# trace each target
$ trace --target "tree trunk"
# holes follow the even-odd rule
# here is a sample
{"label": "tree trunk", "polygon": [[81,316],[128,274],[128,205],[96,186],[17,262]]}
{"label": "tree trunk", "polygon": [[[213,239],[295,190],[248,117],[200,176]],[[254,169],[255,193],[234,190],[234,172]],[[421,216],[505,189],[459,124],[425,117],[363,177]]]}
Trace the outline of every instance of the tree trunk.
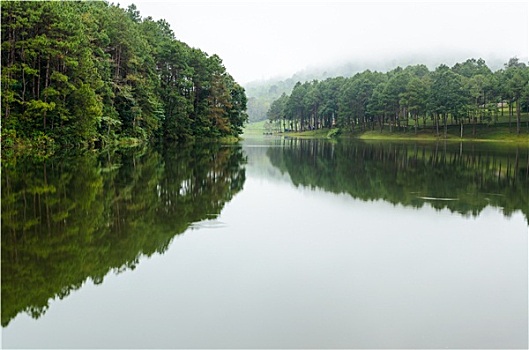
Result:
{"label": "tree trunk", "polygon": [[365,131],[366,131],[368,127],[367,120],[366,116],[364,114],[362,117],[362,130]]}
{"label": "tree trunk", "polygon": [[448,137],[447,136],[447,121],[448,117],[446,113],[443,115],[444,129],[444,138]]}
{"label": "tree trunk", "polygon": [[483,110],[480,121],[482,124],[483,120],[483,119],[486,114],[486,94],[484,90],[483,95]]}
{"label": "tree trunk", "polygon": [[[46,67],[45,84],[44,88],[46,89],[50,84],[50,62],[51,58],[52,57],[48,56]],[[47,109],[45,109],[43,115],[43,127],[45,131],[47,127]],[[47,102],[47,91],[44,95],[44,102],[48,103]]]}
{"label": "tree trunk", "polygon": [[41,75],[41,57],[39,54],[38,59],[38,66],[37,83],[37,87],[36,96],[33,98],[36,99],[40,99],[40,95]]}
{"label": "tree trunk", "polygon": [[47,88],[49,86],[50,78],[50,64],[51,56],[48,56],[47,61],[46,67],[45,82],[45,86],[43,87]]}
{"label": "tree trunk", "polygon": [[520,134],[521,124],[521,118],[520,103],[520,99],[517,99],[516,104],[517,123],[517,134]]}
{"label": "tree trunk", "polygon": [[25,72],[24,67],[22,67],[22,89],[23,87],[22,94],[22,102],[25,102],[26,87],[26,83]]}
{"label": "tree trunk", "polygon": [[512,103],[510,100],[509,105],[509,132],[511,132],[512,120],[512,116],[513,112],[512,114],[513,109],[512,107]]}

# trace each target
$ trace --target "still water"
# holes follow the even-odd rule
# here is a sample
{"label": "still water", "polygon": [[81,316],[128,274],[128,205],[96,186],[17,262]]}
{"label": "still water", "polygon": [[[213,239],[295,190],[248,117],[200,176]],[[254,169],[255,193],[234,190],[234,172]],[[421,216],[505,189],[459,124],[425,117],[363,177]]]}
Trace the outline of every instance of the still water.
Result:
{"label": "still water", "polygon": [[100,153],[65,154],[52,159],[12,159],[2,162],[2,348],[528,348],[528,275],[529,149],[516,147],[498,148],[483,145],[337,142],[271,138],[245,141],[239,146],[178,147],[171,149],[134,149]]}

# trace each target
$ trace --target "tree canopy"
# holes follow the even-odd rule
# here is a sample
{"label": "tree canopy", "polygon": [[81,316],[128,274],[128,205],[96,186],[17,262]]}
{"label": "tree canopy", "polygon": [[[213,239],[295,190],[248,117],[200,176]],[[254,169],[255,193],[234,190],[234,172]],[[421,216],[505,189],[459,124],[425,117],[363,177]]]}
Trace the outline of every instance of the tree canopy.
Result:
{"label": "tree canopy", "polygon": [[504,112],[509,114],[509,127],[514,116],[517,124],[513,131],[519,134],[522,130],[521,119],[521,111],[529,112],[529,66],[513,57],[505,64],[503,69],[493,72],[482,59],[469,59],[452,67],[441,65],[431,72],[425,65],[414,65],[403,68],[399,67],[385,73],[375,72],[367,70],[348,78],[338,77],[295,84],[290,95],[284,94],[271,103],[267,116],[272,121],[282,120],[286,130],[300,131],[324,128],[337,127],[349,131],[383,128],[406,130],[414,128],[416,133],[422,118],[422,128],[428,123],[440,133],[439,127],[444,125],[445,131],[448,123],[474,125],[495,123]]}
{"label": "tree canopy", "polygon": [[35,2],[3,1],[1,5],[2,71],[2,142],[4,146],[26,140],[65,145],[89,145],[112,142],[119,138],[134,138],[145,140],[156,138],[183,140],[198,137],[214,138],[239,135],[246,120],[246,96],[243,88],[234,81],[217,55],[209,55],[178,40],[166,20],[155,21],[150,17],[142,18],[134,4],[125,9],[101,1],[75,2]]}

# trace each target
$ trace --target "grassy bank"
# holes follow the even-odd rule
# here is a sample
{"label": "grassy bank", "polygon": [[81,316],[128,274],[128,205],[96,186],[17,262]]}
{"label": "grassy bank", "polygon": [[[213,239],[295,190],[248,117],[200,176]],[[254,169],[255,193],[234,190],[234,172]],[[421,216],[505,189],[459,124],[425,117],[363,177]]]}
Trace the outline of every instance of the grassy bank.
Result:
{"label": "grassy bank", "polygon": [[[298,132],[276,133],[278,135],[303,138],[331,138],[335,137],[356,139],[373,140],[390,140],[433,141],[444,140],[448,141],[497,142],[503,142],[529,145],[529,131],[525,122],[522,128],[520,134],[516,134],[516,126],[509,128],[508,124],[498,124],[492,125],[480,124],[475,126],[475,131],[473,125],[465,125],[463,131],[463,137],[461,137],[461,130],[459,125],[452,125],[448,126],[446,136],[442,127],[439,128],[439,136],[434,127],[428,127],[424,129],[419,129],[416,134],[413,127],[392,129],[391,133],[387,125],[382,131],[378,129],[362,131],[360,128],[353,131],[345,131],[338,129],[323,129]],[[266,129],[266,121],[257,123],[249,124],[245,130],[245,135],[262,135],[268,133],[268,129]]]}
{"label": "grassy bank", "polygon": [[268,132],[269,129],[267,127],[268,121],[266,120],[262,120],[264,121],[255,122],[247,124],[244,126],[243,137],[246,136],[251,136],[262,135]]}
{"label": "grassy bank", "polygon": [[381,130],[351,132],[343,136],[354,137],[362,139],[382,139],[438,141],[439,140],[453,141],[492,142],[504,142],[529,145],[529,133],[525,125],[519,135],[514,128],[509,129],[509,125],[477,125],[474,127],[467,125],[463,130],[463,136],[461,136],[461,127],[457,125],[447,126],[446,136],[443,128],[439,128],[439,135],[434,128],[418,130],[416,134],[413,129],[403,130],[398,130],[390,132],[388,128]]}

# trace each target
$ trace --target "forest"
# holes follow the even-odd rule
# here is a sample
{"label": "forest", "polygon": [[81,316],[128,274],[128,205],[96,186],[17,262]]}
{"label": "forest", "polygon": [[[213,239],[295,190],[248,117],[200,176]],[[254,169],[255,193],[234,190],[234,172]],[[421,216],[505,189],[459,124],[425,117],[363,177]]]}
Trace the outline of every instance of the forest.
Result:
{"label": "forest", "polygon": [[1,1],[2,76],[1,81],[2,147],[11,147],[91,147],[112,144],[119,140],[145,141],[158,139],[182,141],[197,138],[215,139],[239,135],[247,118],[245,91],[226,70],[220,57],[208,54],[179,41],[165,20],[154,20],[150,17],[142,18],[134,4],[125,9],[102,1],[50,2]]}
{"label": "forest", "polygon": [[367,70],[348,78],[342,77],[329,78],[322,81],[297,82],[289,95],[284,93],[272,103],[267,113],[269,120],[275,123],[280,131],[302,131],[335,127],[347,132],[385,129],[417,132],[421,128],[432,127],[438,135],[446,132],[448,125],[460,125],[462,134],[465,125],[469,125],[474,135],[477,125],[507,124],[512,132],[518,134],[522,132],[523,115],[529,111],[529,66],[515,58],[511,58],[502,69],[493,72],[482,59],[469,59],[452,67],[442,64],[432,71],[425,65],[411,65],[404,68],[398,67],[385,73]]}

